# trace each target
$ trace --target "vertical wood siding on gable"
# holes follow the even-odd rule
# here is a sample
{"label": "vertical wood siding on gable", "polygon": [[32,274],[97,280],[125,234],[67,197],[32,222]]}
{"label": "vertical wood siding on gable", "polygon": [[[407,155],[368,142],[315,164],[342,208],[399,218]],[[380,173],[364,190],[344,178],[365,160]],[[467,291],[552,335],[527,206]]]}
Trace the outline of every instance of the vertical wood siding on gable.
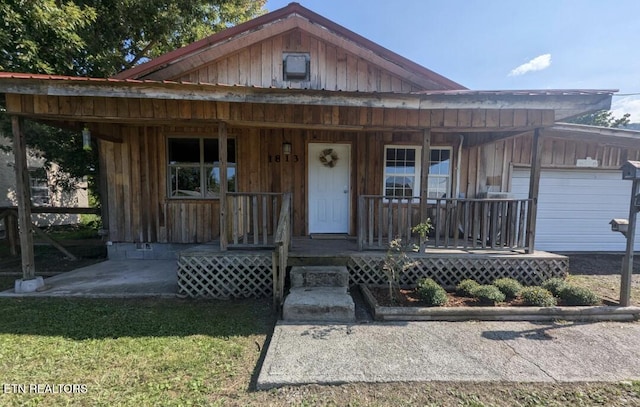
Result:
{"label": "vertical wood siding on gable", "polygon": [[[294,30],[287,33],[274,37],[240,50],[236,53],[213,61],[173,80],[247,86],[287,88],[299,88],[371,92],[405,92],[423,90],[417,86],[373,64],[366,60],[300,30]],[[306,52],[310,54],[310,81],[283,81],[282,60],[284,52]]]}

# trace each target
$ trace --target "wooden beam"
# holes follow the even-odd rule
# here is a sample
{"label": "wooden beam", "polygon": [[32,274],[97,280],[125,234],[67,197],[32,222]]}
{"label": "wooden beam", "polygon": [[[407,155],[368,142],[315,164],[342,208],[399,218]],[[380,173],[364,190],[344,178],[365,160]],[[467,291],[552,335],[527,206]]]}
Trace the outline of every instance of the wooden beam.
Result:
{"label": "wooden beam", "polygon": [[10,255],[14,257],[18,255],[18,241],[19,235],[17,223],[17,213],[8,209],[4,215],[5,228],[10,251]]}
{"label": "wooden beam", "polygon": [[18,222],[21,252],[23,280],[30,280],[35,278],[35,268],[33,238],[31,227],[31,200],[29,174],[27,164],[26,143],[26,139],[22,129],[21,119],[12,115],[13,149],[15,161],[16,183],[16,195],[18,207]]}
{"label": "wooden beam", "polygon": [[637,214],[638,212],[634,205],[635,198],[640,192],[640,180],[633,180],[628,222],[628,229],[626,235],[626,251],[622,266],[620,296],[620,305],[625,307],[630,305],[631,289],[633,269],[634,253],[635,237],[637,218]]}
{"label": "wooden beam", "polygon": [[219,159],[220,181],[220,202],[219,206],[220,210],[220,220],[219,224],[220,228],[220,249],[223,251],[227,250],[228,243],[227,238],[227,158],[227,124],[224,122],[220,122],[218,128],[218,141]]}
{"label": "wooden beam", "polygon": [[67,250],[59,243],[47,235],[36,226],[33,224],[31,224],[31,230],[37,234],[41,238],[64,254],[68,259],[75,261],[78,259]]}
{"label": "wooden beam", "polygon": [[541,135],[541,129],[535,129],[532,139],[532,155],[528,198],[530,199],[528,212],[527,216],[526,247],[525,251],[532,254],[535,250],[535,240],[536,228],[537,212],[539,189],[541,171],[542,149],[543,145],[540,139]]}
{"label": "wooden beam", "polygon": [[[431,137],[431,129],[424,129],[422,136],[421,170],[420,193],[420,223],[426,222],[428,215],[428,207],[427,205],[428,191],[429,168]],[[421,241],[421,251],[423,248],[424,242]]]}

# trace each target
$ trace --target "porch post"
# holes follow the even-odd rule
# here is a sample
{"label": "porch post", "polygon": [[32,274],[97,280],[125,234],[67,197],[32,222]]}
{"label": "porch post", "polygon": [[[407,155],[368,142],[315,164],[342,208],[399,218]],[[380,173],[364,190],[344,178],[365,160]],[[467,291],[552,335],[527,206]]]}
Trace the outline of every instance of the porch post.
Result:
{"label": "porch post", "polygon": [[220,218],[219,224],[220,230],[220,249],[223,251],[227,250],[228,241],[227,240],[227,126],[225,122],[220,122],[218,130],[219,167],[220,175],[220,189],[219,196]]}
{"label": "porch post", "polygon": [[[428,215],[427,201],[428,195],[429,164],[430,158],[431,130],[427,128],[428,129],[423,129],[422,138],[421,169],[420,192],[420,223],[426,222]],[[424,242],[421,236],[420,246],[422,251],[424,248]]]}
{"label": "porch post", "polygon": [[535,249],[535,243],[536,225],[539,188],[541,170],[542,148],[542,144],[540,138],[541,129],[536,127],[532,140],[532,146],[531,148],[532,154],[529,187],[529,193],[528,197],[530,201],[527,216],[526,246],[525,253],[533,253]]}
{"label": "porch post", "polygon": [[31,195],[26,152],[26,142],[24,134],[22,130],[22,120],[16,116],[12,116],[13,147],[15,162],[16,184],[16,192],[18,211],[18,221],[23,281],[35,279],[35,268],[33,242],[33,236],[31,230]]}

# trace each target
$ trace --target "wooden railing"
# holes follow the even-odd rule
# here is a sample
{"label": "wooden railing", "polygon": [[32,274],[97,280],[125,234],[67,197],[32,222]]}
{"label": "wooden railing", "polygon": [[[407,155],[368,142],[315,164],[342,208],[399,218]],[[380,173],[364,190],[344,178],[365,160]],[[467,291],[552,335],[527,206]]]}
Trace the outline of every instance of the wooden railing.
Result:
{"label": "wooden railing", "polygon": [[275,247],[272,257],[273,287],[273,304],[275,309],[279,312],[284,300],[284,289],[288,257],[288,253],[291,243],[291,232],[292,228],[291,219],[291,193],[286,193],[283,197],[279,215],[277,228],[274,239]]}
{"label": "wooden railing", "polygon": [[[439,198],[427,200],[428,215],[434,228],[429,236],[428,246],[439,248],[506,249],[525,249],[527,211],[531,200],[525,199],[461,199]],[[405,243],[419,243],[419,236],[411,229],[420,222],[420,197],[400,198],[373,195],[359,196],[358,211],[358,242],[360,250],[371,249],[386,249],[390,241],[399,238]]]}
{"label": "wooden railing", "polygon": [[229,248],[237,247],[258,247],[268,248],[273,247],[274,242],[269,238],[274,236],[278,225],[277,222],[284,200],[284,194],[280,193],[256,192],[250,193],[227,193],[229,215],[231,219],[226,222],[231,229],[231,239],[229,242]]}
{"label": "wooden railing", "polygon": [[[18,230],[18,208],[15,206],[2,206],[0,209],[0,222],[4,222],[4,226],[9,248],[10,256],[18,256],[19,237]],[[100,214],[100,208],[76,207],[62,207],[40,206],[34,206],[30,208],[32,214]],[[36,233],[48,243],[55,247],[63,253],[68,258],[75,260],[76,258],[59,244],[45,234],[35,224],[31,224],[32,230]]]}

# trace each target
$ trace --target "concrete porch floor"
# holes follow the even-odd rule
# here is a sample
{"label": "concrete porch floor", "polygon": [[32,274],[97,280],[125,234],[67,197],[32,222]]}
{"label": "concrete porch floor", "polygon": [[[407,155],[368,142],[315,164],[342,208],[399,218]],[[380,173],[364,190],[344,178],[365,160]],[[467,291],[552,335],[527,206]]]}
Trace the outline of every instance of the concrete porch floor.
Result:
{"label": "concrete porch floor", "polygon": [[177,289],[176,260],[109,260],[44,279],[45,286],[37,292],[24,294],[15,294],[12,289],[0,292],[0,297],[72,297],[105,298],[176,297]]}

